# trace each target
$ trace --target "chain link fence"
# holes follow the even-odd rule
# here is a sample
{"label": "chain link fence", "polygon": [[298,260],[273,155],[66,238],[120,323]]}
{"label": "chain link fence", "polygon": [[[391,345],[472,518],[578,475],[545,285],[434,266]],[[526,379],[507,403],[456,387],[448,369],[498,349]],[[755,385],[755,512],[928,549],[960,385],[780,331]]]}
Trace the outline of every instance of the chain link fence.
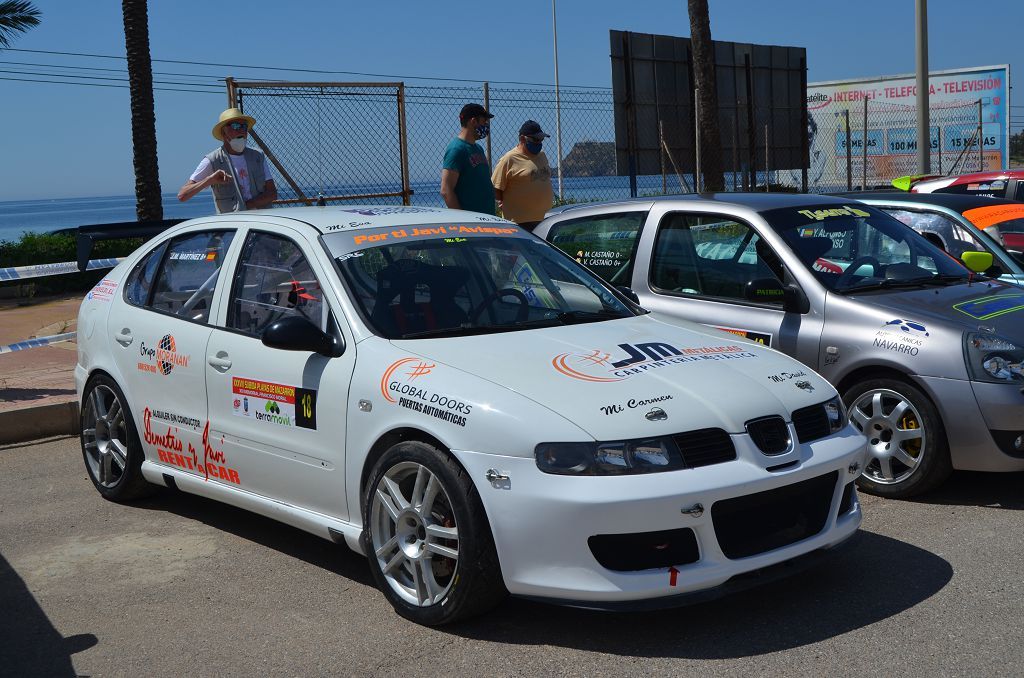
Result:
{"label": "chain link fence", "polygon": [[[630,197],[630,176],[617,176],[613,98],[611,89],[564,87],[556,94],[553,89],[507,86],[406,86],[401,83],[297,83],[237,82],[229,79],[229,95],[234,103],[259,121],[252,135],[273,164],[281,204],[301,202],[440,205],[440,171],[446,145],[459,131],[458,111],[468,102],[483,103],[494,115],[489,138],[481,141],[492,164],[518,143],[519,126],[531,118],[552,136],[545,143],[557,202],[586,202]],[[916,116],[914,107],[864,99],[826,116],[807,114],[808,162],[806,183],[810,192],[827,192],[889,185],[892,179],[916,172]],[[725,105],[721,114],[721,148],[717,149],[724,172],[726,190],[802,190],[803,168],[787,166],[804,140],[771,138],[772,119],[804,113],[765,107],[755,98],[752,105],[739,101]],[[991,145],[977,102],[931,108],[933,172],[949,174],[1000,166],[997,151],[979,153],[979,140]],[[637,196],[691,192],[695,185],[696,153],[680,158],[678,139],[665,138],[662,120],[636,121],[661,150],[661,173],[636,176]],[[679,110],[673,129],[696,135],[693,110]]]}

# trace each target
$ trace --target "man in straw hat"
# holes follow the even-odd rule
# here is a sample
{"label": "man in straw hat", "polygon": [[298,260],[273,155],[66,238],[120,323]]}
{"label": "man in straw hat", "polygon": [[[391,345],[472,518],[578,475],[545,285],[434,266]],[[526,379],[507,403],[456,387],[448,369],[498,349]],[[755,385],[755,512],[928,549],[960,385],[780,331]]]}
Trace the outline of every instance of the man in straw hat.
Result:
{"label": "man in straw hat", "polygon": [[178,194],[179,201],[187,201],[208,186],[212,187],[217,213],[257,209],[269,206],[278,196],[264,153],[246,147],[248,132],[256,123],[254,118],[244,114],[237,108],[229,108],[220,114],[219,119],[212,129],[212,135],[223,144],[205,156]]}

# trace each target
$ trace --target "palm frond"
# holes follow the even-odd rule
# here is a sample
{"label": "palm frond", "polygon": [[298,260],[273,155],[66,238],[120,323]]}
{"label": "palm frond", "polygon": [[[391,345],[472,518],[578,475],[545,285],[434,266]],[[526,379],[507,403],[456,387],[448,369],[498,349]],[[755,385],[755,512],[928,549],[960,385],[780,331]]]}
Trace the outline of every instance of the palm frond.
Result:
{"label": "palm frond", "polygon": [[40,23],[41,12],[26,0],[1,0],[0,5],[0,48],[6,48],[10,46],[10,41],[16,34],[24,32]]}

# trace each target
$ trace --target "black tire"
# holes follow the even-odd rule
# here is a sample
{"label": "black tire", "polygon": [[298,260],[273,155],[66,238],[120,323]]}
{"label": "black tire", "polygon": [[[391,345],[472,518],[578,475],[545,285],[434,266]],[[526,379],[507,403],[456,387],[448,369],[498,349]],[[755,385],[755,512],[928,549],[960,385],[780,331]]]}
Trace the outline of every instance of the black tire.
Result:
{"label": "black tire", "polygon": [[[495,606],[507,595],[489,523],[475,487],[463,468],[447,454],[428,444],[416,441],[405,441],[392,446],[375,463],[363,493],[363,544],[375,582],[398,614],[421,625],[438,626],[469,618]],[[428,501],[432,479],[440,487]],[[377,551],[388,544],[392,544],[378,556]],[[385,573],[389,561],[396,565]],[[441,534],[456,535],[455,539],[446,538]],[[448,553],[439,555],[435,548]]]}
{"label": "black tire", "polygon": [[152,494],[156,488],[145,480],[140,470],[144,455],[126,398],[114,380],[107,375],[97,374],[88,381],[84,390],[80,411],[80,439],[84,462],[90,478],[99,493],[108,500],[123,502],[141,498]]}
{"label": "black tire", "polygon": [[947,439],[942,421],[935,405],[919,388],[901,379],[877,378],[854,384],[843,395],[851,423],[868,437],[869,457],[864,471],[856,482],[863,492],[889,498],[909,498],[931,490],[946,480],[952,471]]}

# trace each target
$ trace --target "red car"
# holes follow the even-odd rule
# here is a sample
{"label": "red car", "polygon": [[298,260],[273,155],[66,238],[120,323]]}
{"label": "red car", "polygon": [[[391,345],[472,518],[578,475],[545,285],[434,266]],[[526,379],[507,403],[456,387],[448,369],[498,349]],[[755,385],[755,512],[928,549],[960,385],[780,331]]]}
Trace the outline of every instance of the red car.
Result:
{"label": "red car", "polygon": [[[955,193],[1003,198],[1024,202],[1024,169],[996,170],[953,176],[943,176],[931,175],[902,177],[891,182],[898,188],[916,193]],[[991,214],[978,214],[968,218],[981,228],[997,227],[990,233],[999,239],[998,232],[1006,249],[1024,253],[1024,203],[1019,208],[1007,206],[1000,210],[991,210]]]}

